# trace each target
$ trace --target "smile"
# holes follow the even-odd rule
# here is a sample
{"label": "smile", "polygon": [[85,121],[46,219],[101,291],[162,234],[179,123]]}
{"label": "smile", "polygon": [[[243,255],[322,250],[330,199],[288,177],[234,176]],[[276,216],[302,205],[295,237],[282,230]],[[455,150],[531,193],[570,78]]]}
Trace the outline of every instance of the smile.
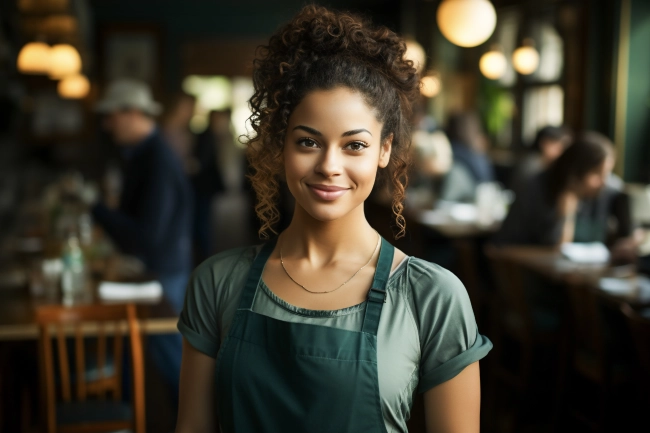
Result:
{"label": "smile", "polygon": [[346,188],[335,186],[324,185],[316,184],[308,184],[310,190],[320,199],[329,201],[334,200],[344,195],[350,188]]}

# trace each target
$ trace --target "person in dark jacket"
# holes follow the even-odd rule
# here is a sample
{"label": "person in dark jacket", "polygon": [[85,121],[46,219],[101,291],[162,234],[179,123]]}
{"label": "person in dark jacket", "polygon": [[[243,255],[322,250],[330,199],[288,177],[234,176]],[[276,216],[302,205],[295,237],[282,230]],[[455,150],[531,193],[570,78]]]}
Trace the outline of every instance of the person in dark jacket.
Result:
{"label": "person in dark jacket", "polygon": [[[100,202],[92,208],[93,216],[122,251],[140,258],[146,266],[147,270],[155,274],[161,283],[164,294],[177,315],[182,310],[185,288],[192,268],[191,233],[193,206],[192,191],[179,161],[159,131],[153,116],[160,114],[161,106],[153,100],[148,85],[137,81],[124,79],[110,84],[103,99],[97,105],[96,110],[104,115],[103,125],[118,146],[125,161],[124,184],[118,208],[112,209]],[[179,335],[149,337],[151,355],[177,395],[182,343]]]}

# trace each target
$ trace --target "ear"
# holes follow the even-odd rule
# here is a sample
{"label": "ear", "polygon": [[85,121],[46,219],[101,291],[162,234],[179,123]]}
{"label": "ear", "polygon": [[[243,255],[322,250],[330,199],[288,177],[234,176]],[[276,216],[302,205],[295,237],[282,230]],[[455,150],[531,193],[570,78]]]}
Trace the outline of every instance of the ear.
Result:
{"label": "ear", "polygon": [[388,165],[390,158],[392,147],[392,143],[394,135],[391,133],[385,140],[383,144],[381,145],[378,165],[380,168],[384,168]]}

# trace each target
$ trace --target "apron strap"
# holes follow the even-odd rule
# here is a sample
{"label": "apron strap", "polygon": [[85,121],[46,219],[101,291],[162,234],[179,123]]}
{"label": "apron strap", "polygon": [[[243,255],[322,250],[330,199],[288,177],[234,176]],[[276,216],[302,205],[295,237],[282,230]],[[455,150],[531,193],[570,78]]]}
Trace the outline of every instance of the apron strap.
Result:
{"label": "apron strap", "polygon": [[254,297],[266,263],[274,248],[277,240],[277,238],[265,243],[260,251],[255,258],[249,271],[247,281],[239,303],[239,309],[251,310],[252,308]]}
{"label": "apron strap", "polygon": [[386,299],[386,285],[391,271],[394,253],[394,247],[382,237],[381,243],[382,243],[379,257],[372,285],[369,292],[362,327],[362,332],[377,336],[378,329],[381,312]]}
{"label": "apron strap", "polygon": [[[373,335],[377,334],[380,316],[386,297],[386,286],[391,269],[394,253],[394,247],[382,237],[379,257],[370,291],[368,293],[368,300],[365,311],[362,328],[362,332],[368,333]],[[245,287],[240,300],[239,309],[251,310],[255,294],[266,263],[272,252],[278,239],[274,239],[264,244],[261,250],[256,257],[250,269]]]}

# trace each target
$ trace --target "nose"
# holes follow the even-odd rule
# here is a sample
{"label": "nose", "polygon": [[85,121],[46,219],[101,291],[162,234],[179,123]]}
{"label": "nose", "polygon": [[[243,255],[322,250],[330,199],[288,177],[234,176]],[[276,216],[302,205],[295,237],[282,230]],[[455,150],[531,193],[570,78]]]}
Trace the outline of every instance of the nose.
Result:
{"label": "nose", "polygon": [[342,170],[342,156],[340,151],[337,146],[328,146],[321,154],[317,165],[315,168],[316,172],[326,177],[330,177],[340,175]]}

